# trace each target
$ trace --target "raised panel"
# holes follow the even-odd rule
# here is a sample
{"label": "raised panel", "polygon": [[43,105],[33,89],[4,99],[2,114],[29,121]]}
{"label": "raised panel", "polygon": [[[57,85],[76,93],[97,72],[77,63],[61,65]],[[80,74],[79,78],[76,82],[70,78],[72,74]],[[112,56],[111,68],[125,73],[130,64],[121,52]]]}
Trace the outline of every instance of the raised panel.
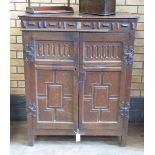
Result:
{"label": "raised panel", "polygon": [[62,72],[57,72],[56,77],[56,83],[63,83],[63,91],[65,96],[68,97],[66,96],[71,97],[72,97],[73,93],[72,95],[73,91],[73,87],[74,77],[74,72],[72,71],[68,72],[70,71],[60,71]]}
{"label": "raised panel", "polygon": [[64,104],[63,103],[63,108],[59,109],[56,110],[56,114],[55,115],[57,122],[72,122],[73,120],[73,112],[74,114],[72,104],[72,99],[71,98],[69,99],[65,99],[63,100]]}
{"label": "raised panel", "polygon": [[110,93],[111,97],[115,97],[116,96],[117,98],[120,94],[121,79],[121,72],[120,72],[114,71],[116,72],[105,72],[104,75],[103,82],[105,83],[109,83],[111,86],[109,92],[110,90]]}
{"label": "raised panel", "polygon": [[39,123],[40,120],[40,122],[49,121],[49,122],[54,121],[54,109],[51,109],[47,108],[46,101],[46,99],[44,98],[39,98],[37,99],[38,105],[38,109],[37,113],[38,113],[37,117],[39,118],[37,118]]}
{"label": "raised panel", "polygon": [[58,108],[62,108],[62,85],[56,85],[58,84],[51,85],[50,83],[47,87],[47,103],[48,107]]}
{"label": "raised panel", "polygon": [[41,70],[36,70],[36,74],[37,88],[38,91],[36,95],[37,107],[37,115],[36,126],[38,129],[43,128],[43,124],[45,125],[44,128],[48,129],[52,129],[56,128],[60,125],[62,129],[62,125],[65,129],[69,129],[74,127],[76,123],[75,119],[77,116],[75,118],[77,111],[75,111],[76,103],[75,99],[77,95],[78,94],[74,94],[74,89],[76,88],[74,78],[74,71],[70,71],[64,70],[66,71],[60,70],[43,70],[39,69]]}
{"label": "raised panel", "polygon": [[82,118],[82,125],[85,123],[91,122],[90,123],[94,122],[98,122],[99,118],[98,120],[98,113],[97,112],[92,110],[92,104],[91,100],[86,100],[86,98],[83,102],[82,109],[81,108],[82,112],[82,115],[83,113]]}
{"label": "raised panel", "polygon": [[109,86],[107,85],[108,86],[104,85],[105,86],[100,85],[98,86],[94,86],[93,93],[93,99],[94,107],[93,105],[94,109],[108,109],[109,103]]}
{"label": "raised panel", "polygon": [[[102,128],[102,129],[106,128],[107,123],[112,127],[117,127],[120,122],[118,113],[120,102],[120,94],[121,76],[121,72],[117,71],[118,72],[106,71],[82,71],[86,74],[83,74],[84,78],[83,79],[83,83],[81,87],[80,98],[80,115],[81,113],[80,119],[81,129],[89,129],[91,124],[93,124],[93,128],[99,129]],[[102,124],[102,126],[100,125],[98,124]]]}
{"label": "raised panel", "polygon": [[54,71],[46,70],[38,70],[36,73],[37,80],[36,78],[37,84],[37,95],[40,96],[45,96],[46,92],[46,83],[54,83]]}

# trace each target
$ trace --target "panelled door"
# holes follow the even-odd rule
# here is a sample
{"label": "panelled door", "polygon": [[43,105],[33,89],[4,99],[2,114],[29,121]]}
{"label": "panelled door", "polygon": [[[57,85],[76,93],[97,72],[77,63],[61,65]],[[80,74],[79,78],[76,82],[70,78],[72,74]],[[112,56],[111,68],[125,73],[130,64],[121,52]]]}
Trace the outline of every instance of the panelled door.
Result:
{"label": "panelled door", "polygon": [[31,42],[27,43],[34,49],[34,56],[33,69],[32,73],[33,75],[31,80],[33,81],[31,86],[36,88],[33,93],[35,97],[34,101],[36,108],[36,115],[33,119],[34,127],[37,129],[76,129],[78,124],[78,81],[77,83],[78,74],[76,70],[78,63],[78,41],[77,34],[73,32],[72,33],[64,32],[58,33],[60,32],[54,32],[50,33],[42,32],[38,33],[33,31],[31,34]]}
{"label": "panelled door", "polygon": [[[128,44],[129,35],[125,33],[80,33],[80,73],[79,77],[80,83],[79,89],[80,95],[79,93],[80,100],[79,105],[80,103],[79,114],[79,129],[87,131],[93,129],[102,130],[102,135],[105,130],[105,134],[111,131],[116,131],[110,133],[117,134],[121,133],[122,123],[122,119],[119,114],[120,104],[124,100],[123,96],[123,92],[125,88],[125,84],[123,80],[125,75],[123,61],[123,53],[124,49]],[[99,132],[93,132],[94,135]]]}

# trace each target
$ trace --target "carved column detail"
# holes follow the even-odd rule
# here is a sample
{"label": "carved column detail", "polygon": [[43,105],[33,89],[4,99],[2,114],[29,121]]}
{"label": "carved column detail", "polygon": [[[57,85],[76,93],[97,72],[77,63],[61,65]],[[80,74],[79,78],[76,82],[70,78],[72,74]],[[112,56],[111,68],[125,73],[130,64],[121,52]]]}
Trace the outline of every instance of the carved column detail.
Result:
{"label": "carved column detail", "polygon": [[124,102],[120,105],[120,109],[119,112],[121,116],[121,117],[125,117],[129,118],[129,114],[130,104],[129,102],[124,103]]}
{"label": "carved column detail", "polygon": [[134,51],[132,47],[130,45],[128,48],[127,46],[124,50],[124,63],[128,65],[133,63],[134,53]]}
{"label": "carved column detail", "polygon": [[27,63],[33,63],[35,59],[35,41],[33,41],[25,45],[24,50],[24,61]]}
{"label": "carved column detail", "polygon": [[31,103],[26,106],[27,115],[29,115],[35,117],[36,117],[37,106],[36,103]]}

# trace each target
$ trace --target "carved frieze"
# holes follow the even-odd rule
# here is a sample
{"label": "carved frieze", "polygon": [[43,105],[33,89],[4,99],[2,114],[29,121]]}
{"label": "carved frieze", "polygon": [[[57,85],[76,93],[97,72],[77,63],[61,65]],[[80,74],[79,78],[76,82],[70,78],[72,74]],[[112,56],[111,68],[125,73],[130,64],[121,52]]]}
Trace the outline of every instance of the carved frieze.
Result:
{"label": "carved frieze", "polygon": [[60,29],[63,30],[82,30],[80,31],[90,30],[94,31],[94,30],[98,31],[107,32],[124,31],[127,31],[135,29],[136,26],[135,26],[134,22],[130,23],[131,22],[121,22],[103,21],[96,21],[92,22],[82,21],[65,21],[45,20],[36,20],[32,21],[30,21],[26,20],[22,21],[22,27],[26,29],[42,29],[47,30],[45,29],[51,30],[49,29],[54,30]]}
{"label": "carved frieze", "polygon": [[121,55],[119,51],[120,45],[121,47],[120,43],[113,43],[91,42],[85,42],[84,57],[86,62],[87,61],[96,61],[113,60],[121,60]]}
{"label": "carved frieze", "polygon": [[42,59],[47,58],[55,60],[64,59],[73,59],[74,53],[73,54],[74,49],[74,45],[73,42],[67,41],[36,41],[36,58],[38,59]]}

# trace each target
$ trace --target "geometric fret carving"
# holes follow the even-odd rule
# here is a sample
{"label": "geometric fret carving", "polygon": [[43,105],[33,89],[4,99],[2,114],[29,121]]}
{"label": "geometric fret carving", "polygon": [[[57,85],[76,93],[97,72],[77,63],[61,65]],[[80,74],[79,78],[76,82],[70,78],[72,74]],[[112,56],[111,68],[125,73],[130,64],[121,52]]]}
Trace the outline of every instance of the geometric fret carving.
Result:
{"label": "geometric fret carving", "polygon": [[52,29],[77,29],[77,22],[73,21],[58,21],[54,20],[50,21],[41,20],[37,21],[39,20],[35,21],[36,20],[32,21],[23,20],[21,24],[23,28],[27,28],[27,29],[29,28],[34,29],[32,28],[47,29],[45,28]]}
{"label": "geometric fret carving", "polygon": [[74,75],[73,77],[74,72],[72,71],[65,71],[45,70],[36,70],[37,72],[36,77],[37,75],[37,93],[38,109],[40,109],[38,112],[38,122],[42,123],[45,121],[50,123],[67,122],[72,122],[73,120],[72,114],[73,108],[73,96],[71,91],[73,91],[73,81]]}
{"label": "geometric fret carving", "polygon": [[92,72],[86,71],[84,77],[84,87],[82,108],[83,110],[83,122],[104,122],[106,121],[113,122],[117,121],[118,115],[117,111],[115,110],[119,103],[119,99],[120,93],[119,89],[116,89],[120,83],[121,72],[111,72],[107,71],[101,72]]}
{"label": "geometric fret carving", "polygon": [[85,42],[85,44],[84,57],[85,61],[95,61],[112,60],[120,60],[121,58],[120,49],[119,49],[120,47],[120,43],[106,43],[100,42],[102,43],[96,42]]}
{"label": "geometric fret carving", "polygon": [[73,53],[74,55],[73,50],[74,52],[73,47],[73,42],[59,41],[36,41],[36,58],[38,59],[42,59],[47,58],[56,60],[59,59],[72,59],[73,57]]}
{"label": "geometric fret carving", "polygon": [[46,29],[59,30],[57,29],[66,30],[89,30],[107,32],[113,32],[124,31],[135,30],[136,28],[136,23],[134,22],[115,22],[110,20],[106,22],[105,21],[103,22],[98,21],[94,22],[79,21],[75,21],[75,19],[73,20],[65,21],[61,20],[57,21],[58,20],[48,20],[50,21],[44,20],[32,20],[34,21],[23,20],[21,24],[22,26],[22,28],[29,29]]}
{"label": "geometric fret carving", "polygon": [[54,85],[49,84],[49,86],[47,83],[47,106],[51,108],[62,108],[62,85],[52,84]]}
{"label": "geometric fret carving", "polygon": [[103,85],[98,85],[100,86],[94,86],[93,93],[93,105],[94,109],[108,109],[109,107],[109,86],[107,85],[101,86]]}

